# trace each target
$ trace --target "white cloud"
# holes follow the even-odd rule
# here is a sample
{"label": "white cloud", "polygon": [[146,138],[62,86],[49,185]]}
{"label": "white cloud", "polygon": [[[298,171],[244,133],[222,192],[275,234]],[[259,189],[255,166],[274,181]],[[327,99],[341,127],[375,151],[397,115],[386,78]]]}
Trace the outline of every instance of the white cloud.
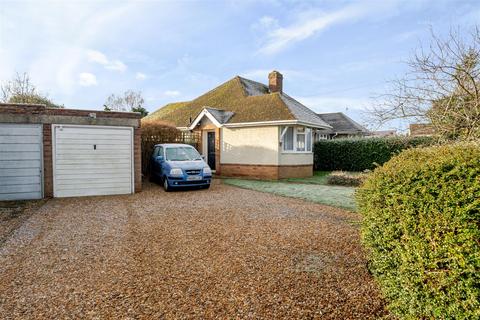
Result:
{"label": "white cloud", "polygon": [[93,86],[97,85],[97,79],[95,75],[91,73],[85,72],[79,74],[79,84],[86,87]]}
{"label": "white cloud", "polygon": [[164,95],[170,97],[175,97],[180,95],[180,92],[176,90],[166,90],[168,91],[164,91]]}
{"label": "white cloud", "polygon": [[136,79],[139,80],[145,80],[147,78],[146,74],[139,72],[137,72],[135,76]]}
{"label": "white cloud", "polygon": [[106,55],[99,51],[95,50],[88,50],[87,53],[87,57],[89,61],[103,65],[105,69],[123,72],[127,69],[127,66],[121,61],[117,59],[113,60],[108,59]]}
{"label": "white cloud", "polygon": [[87,53],[87,57],[89,61],[99,63],[104,65],[109,63],[108,59],[107,58],[104,54],[98,51],[94,50],[88,50]]}
{"label": "white cloud", "polygon": [[277,53],[296,43],[311,37],[332,26],[340,23],[355,22],[357,19],[366,17],[368,15],[374,15],[387,8],[391,8],[395,5],[395,1],[378,4],[377,2],[370,3],[358,2],[333,11],[328,12],[315,10],[310,10],[300,13],[297,17],[296,21],[290,25],[285,27],[280,27],[278,23],[274,18],[268,17],[263,17],[253,26],[260,26],[268,30],[266,36],[263,40],[263,44],[257,52],[268,55]]}
{"label": "white cloud", "polygon": [[254,27],[267,29],[270,28],[278,28],[279,26],[278,20],[270,16],[264,16],[259,19],[258,24],[254,25],[256,26]]}
{"label": "white cloud", "polygon": [[118,71],[123,72],[127,69],[127,67],[124,63],[119,60],[114,60],[109,63],[109,64],[105,66],[106,69]]}

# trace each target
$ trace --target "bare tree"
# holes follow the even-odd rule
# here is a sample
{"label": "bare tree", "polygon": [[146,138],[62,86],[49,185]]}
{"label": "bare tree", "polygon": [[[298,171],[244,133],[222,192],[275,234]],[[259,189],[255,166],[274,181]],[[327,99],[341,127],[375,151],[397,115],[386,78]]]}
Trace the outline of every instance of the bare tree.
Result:
{"label": "bare tree", "polygon": [[141,113],[143,117],[147,115],[148,111],[144,107],[144,99],[140,91],[136,91],[128,90],[122,95],[124,96],[119,96],[112,94],[108,97],[104,105],[104,111],[121,111],[126,112],[128,111]]}
{"label": "bare tree", "polygon": [[408,63],[410,70],[405,77],[391,82],[392,86],[391,92],[379,97],[381,102],[372,108],[369,113],[379,125],[396,119],[412,119],[416,121],[427,121],[431,123],[439,134],[448,138],[460,138],[471,139],[480,138],[480,33],[478,27],[464,35],[458,30],[452,30],[444,40],[432,33],[432,41],[427,48],[420,47]]}
{"label": "bare tree", "polygon": [[36,88],[31,81],[29,75],[26,73],[21,74],[17,72],[13,79],[5,82],[0,86],[0,98],[1,102],[8,103],[19,103],[42,104],[46,105],[48,107],[62,108],[64,107],[53,103],[50,99],[38,92]]}

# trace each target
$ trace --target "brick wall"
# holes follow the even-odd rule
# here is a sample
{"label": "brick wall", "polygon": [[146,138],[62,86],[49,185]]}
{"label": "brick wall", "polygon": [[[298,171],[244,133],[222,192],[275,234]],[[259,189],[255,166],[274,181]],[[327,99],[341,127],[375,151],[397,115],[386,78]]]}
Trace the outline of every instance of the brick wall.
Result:
{"label": "brick wall", "polygon": [[142,157],[141,146],[141,128],[135,128],[134,131],[134,186],[135,192],[140,192],[142,189],[142,162],[141,155]]}
{"label": "brick wall", "polygon": [[95,113],[96,117],[107,118],[139,119],[142,117],[139,113],[125,112],[109,112],[97,110],[64,109],[60,108],[48,108],[44,105],[38,104],[18,104],[0,103],[0,113],[7,114],[19,114],[50,115],[69,116],[88,117],[91,113]]}
{"label": "brick wall", "polygon": [[234,177],[245,177],[257,179],[269,179],[276,180],[285,178],[308,177],[313,176],[313,165],[280,166],[272,165],[256,165],[234,164],[221,164],[221,171],[223,176]]}
{"label": "brick wall", "polygon": [[278,172],[279,179],[286,178],[298,178],[309,177],[313,176],[313,165],[297,165],[295,166],[280,166],[279,169],[279,174]]}
{"label": "brick wall", "polygon": [[44,193],[44,197],[49,198],[53,197],[53,167],[52,156],[53,158],[52,151],[52,137],[51,124],[43,124],[43,159]]}
{"label": "brick wall", "polygon": [[272,165],[256,165],[234,164],[221,164],[221,171],[223,176],[236,177],[247,177],[259,179],[278,179],[278,166]]}

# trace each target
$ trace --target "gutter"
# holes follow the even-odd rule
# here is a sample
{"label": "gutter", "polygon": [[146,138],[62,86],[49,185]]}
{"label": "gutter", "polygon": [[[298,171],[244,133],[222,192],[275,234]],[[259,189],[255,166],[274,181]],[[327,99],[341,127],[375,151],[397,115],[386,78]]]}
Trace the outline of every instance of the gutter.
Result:
{"label": "gutter", "polygon": [[290,125],[302,125],[310,127],[327,129],[331,129],[332,127],[328,125],[321,125],[314,123],[296,120],[279,120],[277,121],[271,121],[253,122],[233,123],[223,124],[224,127],[231,128],[246,127],[267,126]]}

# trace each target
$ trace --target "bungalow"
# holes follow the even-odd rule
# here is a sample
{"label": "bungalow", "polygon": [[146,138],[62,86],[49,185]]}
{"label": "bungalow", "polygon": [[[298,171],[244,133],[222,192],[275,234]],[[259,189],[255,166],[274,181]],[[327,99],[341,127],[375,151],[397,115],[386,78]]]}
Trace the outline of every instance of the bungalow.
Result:
{"label": "bungalow", "polygon": [[152,113],[146,118],[159,119],[170,123],[182,130],[201,131],[201,141],[200,152],[205,156],[209,166],[219,174],[227,176],[246,176],[270,179],[311,176],[313,172],[313,156],[312,147],[314,139],[322,136],[322,132],[327,132],[333,128],[311,110],[283,92],[283,75],[276,71],[269,73],[269,86],[237,76],[192,101],[172,103]]}
{"label": "bungalow", "polygon": [[324,134],[323,138],[328,139],[351,138],[358,137],[362,137],[366,136],[371,135],[370,131],[346,115],[341,112],[334,113],[322,113],[318,115],[321,119],[333,127],[329,130],[323,133]]}

